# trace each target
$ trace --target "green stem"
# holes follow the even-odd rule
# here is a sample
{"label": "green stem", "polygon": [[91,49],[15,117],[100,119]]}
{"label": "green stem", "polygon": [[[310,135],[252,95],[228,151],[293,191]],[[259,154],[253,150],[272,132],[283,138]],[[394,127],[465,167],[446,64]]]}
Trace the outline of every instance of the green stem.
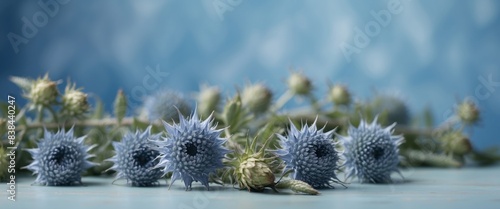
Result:
{"label": "green stem", "polygon": [[284,94],[280,96],[280,97],[274,104],[270,109],[271,109],[271,112],[274,112],[282,108],[294,95],[292,91],[291,90],[287,90]]}
{"label": "green stem", "polygon": [[52,108],[53,107],[47,106],[46,108],[48,109],[52,116],[52,117],[56,123],[58,123],[58,119],[57,116],[55,112]]}

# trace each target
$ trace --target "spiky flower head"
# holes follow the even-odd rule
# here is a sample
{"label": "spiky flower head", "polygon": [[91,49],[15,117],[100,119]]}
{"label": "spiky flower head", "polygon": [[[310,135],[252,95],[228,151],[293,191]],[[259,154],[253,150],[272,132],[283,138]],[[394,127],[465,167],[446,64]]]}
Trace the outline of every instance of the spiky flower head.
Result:
{"label": "spiky flower head", "polygon": [[220,137],[221,130],[212,126],[212,115],[203,121],[199,119],[196,110],[189,119],[181,115],[179,117],[179,123],[171,125],[163,121],[164,126],[167,132],[167,137],[163,140],[154,141],[160,154],[158,163],[154,168],[162,168],[163,174],[173,172],[171,179],[171,186],[177,179],[183,179],[187,191],[190,190],[193,181],[198,181],[209,190],[209,175],[213,173],[219,168],[223,167],[222,160],[229,151],[222,146],[226,139]]}
{"label": "spiky flower head", "polygon": [[[191,112],[191,108],[188,102],[182,94],[175,91],[166,89],[163,89],[158,91],[152,95],[146,97],[143,105],[141,109],[141,116],[145,117],[150,121],[162,120],[169,121],[177,118],[177,114],[187,115]],[[175,110],[178,109],[179,111]]]}
{"label": "spiky flower head", "polygon": [[475,124],[480,118],[480,113],[479,109],[475,103],[470,99],[466,99],[461,103],[460,103],[456,109],[456,113],[462,122],[468,125]]}
{"label": "spiky flower head", "polygon": [[300,95],[306,95],[310,93],[313,87],[312,88],[312,83],[309,78],[308,78],[304,75],[301,73],[297,72],[293,72],[290,76],[287,81],[288,88],[295,94]]}
{"label": "spiky flower head", "polygon": [[332,187],[332,182],[337,183],[341,183],[336,176],[335,172],[339,169],[338,164],[339,158],[338,153],[335,148],[336,143],[332,140],[333,130],[324,133],[323,129],[318,130],[316,126],[316,121],[310,126],[304,125],[299,131],[290,120],[290,128],[288,131],[288,136],[277,135],[280,140],[281,149],[277,150],[276,153],[285,163],[284,173],[290,170],[293,172],[292,178],[294,179],[303,181],[315,188],[325,188]]}
{"label": "spiky flower head", "polygon": [[257,84],[250,85],[244,88],[241,97],[242,104],[246,107],[252,112],[257,113],[262,113],[268,110],[269,107],[271,103],[272,97],[273,96],[271,91],[268,87],[261,83],[257,83]]}
{"label": "spiky flower head", "polygon": [[387,183],[391,182],[391,173],[396,172],[400,173],[398,169],[399,159],[399,145],[403,143],[404,140],[402,136],[397,136],[391,135],[396,124],[383,128],[377,123],[377,119],[376,117],[370,125],[366,121],[362,120],[357,128],[351,125],[348,127],[348,136],[337,135],[339,138],[344,148],[345,165],[347,177],[348,178],[355,176],[362,182],[377,183]]}
{"label": "spiky flower head", "polygon": [[348,105],[351,101],[351,97],[349,92],[346,86],[338,84],[330,88],[329,95],[330,99],[334,104],[339,105]]}
{"label": "spiky flower head", "polygon": [[159,168],[152,168],[157,165],[159,161],[157,158],[160,153],[153,148],[153,140],[159,140],[161,134],[151,134],[151,125],[143,132],[127,133],[120,142],[113,142],[113,146],[117,154],[108,160],[115,164],[110,169],[117,171],[116,179],[126,179],[129,184],[133,186],[151,186],[157,184],[159,179],[163,176],[163,171]]}
{"label": "spiky flower head", "polygon": [[57,83],[53,81],[50,80],[47,74],[42,78],[40,78],[35,81],[31,82],[31,87],[29,91],[25,96],[34,104],[37,105],[48,105],[56,103],[57,96],[59,95],[59,92],[57,88]]}
{"label": "spiky flower head", "polygon": [[206,117],[216,110],[220,100],[221,96],[220,90],[218,87],[214,86],[207,86],[203,85],[200,92],[197,96],[198,111],[201,115]]}
{"label": "spiky flower head", "polygon": [[87,169],[95,165],[97,165],[87,160],[93,156],[86,153],[95,146],[88,146],[84,144],[85,135],[76,139],[73,134],[73,127],[67,132],[61,130],[54,134],[45,129],[44,136],[37,144],[38,148],[26,150],[32,155],[33,162],[25,167],[33,172],[33,174],[38,174],[34,184],[37,184],[51,186],[61,186],[81,184],[81,174]]}
{"label": "spiky flower head", "polygon": [[396,123],[402,125],[407,125],[410,121],[409,109],[407,105],[403,99],[403,97],[397,94],[378,94],[373,100],[371,104],[374,113],[380,115],[381,119],[384,115],[385,122],[388,124]]}
{"label": "spiky flower head", "polygon": [[79,117],[86,113],[89,109],[89,105],[87,99],[87,94],[83,93],[81,89],[77,89],[74,84],[72,86],[71,84],[66,87],[64,95],[62,97],[62,111],[65,115],[75,117]]}

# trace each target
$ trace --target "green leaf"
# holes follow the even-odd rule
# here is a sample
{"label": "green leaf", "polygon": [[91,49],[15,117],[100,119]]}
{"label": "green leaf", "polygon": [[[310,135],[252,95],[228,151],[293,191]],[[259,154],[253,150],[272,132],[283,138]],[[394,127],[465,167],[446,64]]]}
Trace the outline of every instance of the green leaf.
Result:
{"label": "green leaf", "polygon": [[120,89],[117,94],[116,98],[114,102],[114,114],[118,121],[118,123],[121,123],[122,120],[125,116],[127,109],[127,101],[125,96],[122,90]]}
{"label": "green leaf", "polygon": [[10,79],[11,83],[12,82],[25,91],[29,91],[31,88],[34,81],[35,80],[28,79],[28,78],[13,76],[11,76]]}
{"label": "green leaf", "polygon": [[428,128],[432,128],[434,125],[434,119],[431,108],[430,107],[426,107],[424,110],[423,114],[424,122],[425,126]]}

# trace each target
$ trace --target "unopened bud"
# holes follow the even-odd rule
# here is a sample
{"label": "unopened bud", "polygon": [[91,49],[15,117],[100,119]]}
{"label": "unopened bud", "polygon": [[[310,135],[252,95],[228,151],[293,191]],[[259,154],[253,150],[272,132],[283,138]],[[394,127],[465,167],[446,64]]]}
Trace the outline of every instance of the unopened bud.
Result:
{"label": "unopened bud", "polygon": [[38,105],[47,105],[54,104],[56,101],[57,97],[59,93],[57,89],[57,83],[53,81],[49,80],[48,76],[46,75],[45,77],[34,82],[27,96],[28,100],[29,98],[33,104]]}
{"label": "unopened bud", "polygon": [[257,191],[262,191],[266,187],[270,187],[274,186],[275,177],[274,174],[267,164],[262,160],[254,158],[249,158],[242,162],[239,167],[239,171],[241,175],[242,180],[241,178],[240,182],[244,182],[249,187]]}
{"label": "unopened bud", "polygon": [[75,117],[81,116],[89,110],[89,105],[87,99],[87,94],[84,93],[78,89],[75,89],[75,85],[66,87],[66,89],[64,94],[62,98],[62,112],[66,115],[70,116]]}
{"label": "unopened bud", "polygon": [[301,95],[306,95],[310,93],[312,89],[312,84],[310,80],[307,77],[300,73],[295,72],[290,75],[287,82],[288,86],[288,87],[294,94]]}
{"label": "unopened bud", "polygon": [[462,132],[458,131],[453,131],[443,135],[440,139],[441,141],[441,145],[442,147],[446,152],[458,155],[464,155],[471,152],[472,150],[472,146],[468,137],[463,134]]}
{"label": "unopened bud", "polygon": [[206,117],[216,110],[220,100],[221,94],[220,96],[220,91],[218,87],[204,87],[198,95],[197,97],[198,111],[199,114]]}
{"label": "unopened bud", "polygon": [[222,115],[223,117],[224,122],[228,127],[237,123],[240,117],[240,112],[242,107],[241,100],[239,95],[236,96],[236,97],[228,101],[224,107]]}
{"label": "unopened bud", "polygon": [[342,85],[334,85],[330,90],[329,94],[331,101],[337,105],[349,105],[351,101],[351,97],[347,87],[346,87]]}
{"label": "unopened bud", "polygon": [[268,110],[269,106],[270,106],[272,98],[272,92],[265,85],[261,84],[253,84],[255,85],[248,86],[243,90],[241,98],[242,100],[242,104],[246,107],[252,112],[257,113],[262,113]]}
{"label": "unopened bud", "polygon": [[469,125],[474,124],[480,119],[480,112],[478,108],[475,103],[471,100],[467,99],[457,106],[456,113],[462,122]]}

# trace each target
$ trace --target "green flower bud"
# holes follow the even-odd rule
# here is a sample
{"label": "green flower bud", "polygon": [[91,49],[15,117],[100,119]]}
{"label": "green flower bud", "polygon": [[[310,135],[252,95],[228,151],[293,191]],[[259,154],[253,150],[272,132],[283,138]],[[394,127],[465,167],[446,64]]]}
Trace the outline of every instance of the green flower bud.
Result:
{"label": "green flower bud", "polygon": [[273,187],[274,185],[275,178],[274,174],[267,164],[266,164],[264,160],[251,157],[246,160],[240,163],[238,170],[240,177],[239,181],[240,183],[240,187],[245,187],[249,189],[252,189],[256,191],[262,191],[266,187]]}
{"label": "green flower bud", "polygon": [[463,134],[462,132],[458,131],[453,131],[443,135],[440,139],[442,148],[448,153],[451,153],[457,155],[464,155],[470,153],[472,150],[472,146],[468,137]]}
{"label": "green flower bud", "polygon": [[294,94],[301,95],[306,95],[310,93],[312,89],[312,84],[310,80],[305,76],[301,73],[293,72],[290,76],[287,81],[288,87]]}
{"label": "green flower bud", "polygon": [[272,93],[265,85],[261,84],[256,84],[254,85],[248,86],[243,90],[241,100],[242,98],[242,104],[246,107],[252,112],[257,113],[262,113],[268,110],[269,107],[271,103],[272,97]]}
{"label": "green flower bud", "polygon": [[203,116],[209,116],[212,112],[216,110],[220,100],[221,95],[218,87],[202,87],[202,89],[198,95],[197,96],[198,109],[198,113]]}
{"label": "green flower bud", "polygon": [[456,109],[456,113],[462,122],[469,125],[474,124],[480,119],[480,112],[478,108],[475,103],[471,100],[470,99],[466,99],[461,104],[460,103]]}
{"label": "green flower bud", "polygon": [[62,98],[62,111],[65,115],[73,117],[77,117],[81,116],[85,113],[87,113],[89,109],[89,105],[87,99],[87,94],[84,93],[78,89],[77,88],[76,90],[74,85],[68,85],[65,90],[65,92]]}
{"label": "green flower bud", "polygon": [[347,87],[346,87],[342,85],[334,85],[334,86],[330,88],[329,95],[330,99],[334,104],[339,105],[349,105],[351,101],[351,97]]}
{"label": "green flower bud", "polygon": [[57,83],[53,81],[49,80],[48,76],[47,74],[44,78],[40,79],[39,79],[33,83],[31,88],[26,97],[31,100],[32,103],[36,105],[48,105],[56,103],[57,95],[58,97],[59,93],[57,89]]}
{"label": "green flower bud", "polygon": [[239,119],[240,115],[241,107],[242,106],[240,96],[239,98],[239,95],[234,98],[228,101],[225,106],[222,113],[223,119],[226,125],[230,126],[237,123]]}

